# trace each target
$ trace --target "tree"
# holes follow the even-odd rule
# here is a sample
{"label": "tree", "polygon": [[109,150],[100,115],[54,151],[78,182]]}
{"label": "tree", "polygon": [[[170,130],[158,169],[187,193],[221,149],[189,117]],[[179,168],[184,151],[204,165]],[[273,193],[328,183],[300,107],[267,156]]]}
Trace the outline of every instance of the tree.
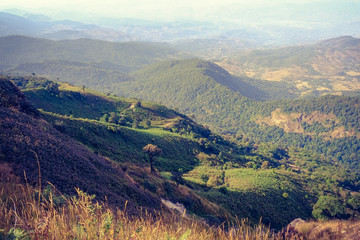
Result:
{"label": "tree", "polygon": [[135,102],[135,107],[141,107],[141,101],[139,100]]}
{"label": "tree", "polygon": [[125,126],[127,121],[126,120],[124,116],[120,116],[122,117],[118,120],[118,124],[124,126]]}
{"label": "tree", "polygon": [[149,158],[150,166],[151,173],[155,172],[155,170],[153,166],[154,161],[154,157],[158,156],[162,154],[162,150],[157,146],[152,144],[149,144],[143,147],[143,151],[148,154]]}
{"label": "tree", "polygon": [[180,169],[177,171],[171,172],[171,177],[170,179],[174,181],[175,181],[177,186],[180,184],[184,184],[185,180],[183,178],[183,173],[182,169]]}
{"label": "tree", "polygon": [[108,122],[111,123],[116,123],[117,121],[117,116],[115,112],[111,112],[110,115],[109,119],[108,117]]}
{"label": "tree", "polygon": [[261,166],[261,169],[268,169],[269,167],[269,162],[268,161],[264,161]]}
{"label": "tree", "polygon": [[49,91],[50,93],[59,94],[58,84],[53,82],[50,82],[45,88],[45,90]]}
{"label": "tree", "polygon": [[205,187],[209,179],[209,176],[205,174],[201,174],[201,176],[200,177],[203,182],[204,182],[205,185]]}
{"label": "tree", "polygon": [[313,207],[312,215],[316,218],[322,220],[327,220],[333,218],[343,218],[345,213],[345,209],[342,203],[337,198],[329,196],[320,196],[317,202]]}

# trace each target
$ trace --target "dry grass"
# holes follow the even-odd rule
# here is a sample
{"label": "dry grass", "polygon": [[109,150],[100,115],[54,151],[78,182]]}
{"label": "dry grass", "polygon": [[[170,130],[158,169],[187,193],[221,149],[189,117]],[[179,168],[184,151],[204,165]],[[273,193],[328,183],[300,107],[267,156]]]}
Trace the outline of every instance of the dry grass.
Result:
{"label": "dry grass", "polygon": [[[309,240],[342,239],[347,240],[360,239],[360,221],[303,222],[293,229],[280,232],[275,234],[268,228],[260,224],[256,226],[250,226],[246,220],[239,220],[234,227],[228,228],[223,226],[217,227],[211,227],[201,221],[174,214],[165,213],[151,214],[145,211],[137,216],[128,216],[125,210],[113,210],[103,203],[93,201],[93,197],[79,190],[76,197],[66,198],[59,194],[55,195],[51,192],[46,194],[43,190],[39,203],[38,196],[38,191],[28,186],[24,186],[15,182],[0,182],[0,239],[122,239],[137,240],[186,239],[191,240],[216,239],[233,240],[238,239],[242,240],[299,239]],[[59,199],[63,200],[64,204],[59,204]]]}
{"label": "dry grass", "polygon": [[295,229],[303,239],[312,240],[329,240],[327,239],[336,240],[360,240],[360,221],[347,221],[333,220],[335,221],[321,222],[305,222],[298,225]]}
{"label": "dry grass", "polygon": [[[74,239],[147,239],[194,239],[198,240],[207,239],[275,239],[269,229],[260,225],[252,227],[244,220],[239,220],[235,228],[227,228],[223,226],[217,227],[210,227],[203,222],[192,219],[184,218],[176,214],[151,214],[145,211],[138,216],[128,216],[124,210],[112,210],[103,203],[93,202],[93,197],[79,190],[76,197],[66,198],[60,195],[57,196],[51,193],[46,196],[42,194],[40,203],[38,199],[38,191],[27,186],[15,183],[4,183],[1,185],[0,200],[0,239]],[[63,199],[65,204],[60,205],[56,203],[59,198]]]}

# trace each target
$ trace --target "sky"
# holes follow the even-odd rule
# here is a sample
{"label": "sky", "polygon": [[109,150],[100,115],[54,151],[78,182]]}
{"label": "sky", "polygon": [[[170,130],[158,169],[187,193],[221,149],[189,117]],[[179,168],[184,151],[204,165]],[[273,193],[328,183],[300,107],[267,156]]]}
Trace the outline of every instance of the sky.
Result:
{"label": "sky", "polygon": [[[322,17],[327,16],[330,20],[337,17],[348,17],[350,21],[357,18],[358,12],[360,12],[360,0],[256,0],[44,0],[11,0],[11,1],[0,1],[0,10],[15,8],[30,11],[33,13],[50,14],[57,19],[70,17],[76,20],[83,20],[90,17],[131,18],[137,18],[149,20],[163,20],[170,21],[182,19],[206,21],[211,20],[215,21],[222,20],[239,20],[243,21],[247,19],[253,21],[257,19],[267,21],[270,19],[281,21],[285,21],[290,18],[298,17],[300,19],[309,18],[315,18],[318,13]],[[301,13],[308,10],[311,11],[308,13]],[[325,18],[324,22],[329,21]],[[329,12],[324,13],[325,10]]]}

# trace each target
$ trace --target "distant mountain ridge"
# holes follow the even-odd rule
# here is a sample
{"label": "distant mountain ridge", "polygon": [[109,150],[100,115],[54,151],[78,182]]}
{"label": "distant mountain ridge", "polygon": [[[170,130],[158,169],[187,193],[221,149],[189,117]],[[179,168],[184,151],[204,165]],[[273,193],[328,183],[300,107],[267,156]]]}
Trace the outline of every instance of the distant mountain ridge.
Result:
{"label": "distant mountain ridge", "polygon": [[23,35],[35,37],[40,37],[57,40],[87,38],[114,41],[130,41],[136,39],[128,35],[114,30],[101,27],[95,25],[85,24],[79,22],[69,21],[56,21],[44,16],[30,15],[29,14],[24,17],[4,12],[0,12],[0,36],[19,35]]}
{"label": "distant mountain ridge", "polygon": [[360,91],[360,39],[349,36],[344,36],[318,42],[314,44],[267,50],[256,50],[245,52],[241,52],[234,54],[228,58],[218,62],[223,67],[230,72],[237,75],[255,78],[263,81],[278,82],[284,82],[292,87],[288,90],[284,88],[283,91],[291,91],[298,96],[318,96],[329,93],[334,94],[353,94],[358,95]]}
{"label": "distant mountain ridge", "polygon": [[0,38],[0,53],[2,57],[0,61],[0,72],[7,73],[31,74],[34,73],[47,76],[53,79],[59,78],[63,81],[72,82],[77,79],[79,85],[88,85],[99,86],[99,90],[103,87],[112,88],[110,84],[103,84],[106,82],[128,81],[129,77],[126,73],[140,68],[148,64],[153,63],[162,59],[170,59],[187,56],[171,48],[167,44],[155,43],[144,43],[136,42],[114,43],[97,40],[85,39],[57,41],[19,36],[9,36]]}
{"label": "distant mountain ridge", "polygon": [[[70,20],[54,20],[47,16],[31,13],[17,9],[3,10],[5,16],[0,17],[0,22],[4,23],[0,28],[0,36],[13,35],[23,35],[46,38],[56,40],[87,38],[111,41],[137,41],[166,42],[173,43],[181,50],[192,52],[199,57],[209,58],[227,56],[234,51],[244,49],[254,49],[254,47],[271,47],[288,46],[296,44],[303,44],[337,36],[358,34],[359,28],[357,14],[351,13],[355,16],[353,22],[333,23],[325,25],[321,24],[309,27],[305,27],[292,19],[286,25],[277,23],[270,24],[266,21],[253,25],[258,19],[249,20],[259,13],[242,16],[252,24],[244,24],[228,19],[215,22],[211,20],[203,21],[188,20],[172,21],[150,21],[142,19],[108,17],[98,18],[93,16],[81,17],[80,22],[72,21],[72,18],[80,19],[78,16],[67,16]],[[281,15],[280,9],[271,9]],[[90,22],[90,24],[81,23],[81,21]],[[62,13],[58,18],[65,18]],[[262,11],[269,12],[267,8]],[[310,26],[307,21],[305,26]],[[238,17],[238,13],[232,12]],[[8,21],[9,17],[13,21]],[[300,22],[304,20],[299,18]]]}
{"label": "distant mountain ridge", "polygon": [[57,41],[21,36],[9,36],[0,38],[0,52],[3,56],[1,64],[6,64],[37,63],[45,61],[54,60],[76,61],[83,62],[102,62],[125,67],[137,69],[144,65],[155,62],[160,59],[167,59],[178,54],[178,51],[171,48],[166,44],[156,43],[127,42],[125,43],[115,43],[97,40],[86,39],[70,40]]}

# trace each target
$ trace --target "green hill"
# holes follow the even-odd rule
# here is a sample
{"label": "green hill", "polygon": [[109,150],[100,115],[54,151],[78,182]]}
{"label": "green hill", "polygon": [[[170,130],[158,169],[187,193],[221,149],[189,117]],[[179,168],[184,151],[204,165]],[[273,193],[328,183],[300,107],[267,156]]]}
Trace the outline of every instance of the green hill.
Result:
{"label": "green hill", "polygon": [[[123,99],[90,94],[65,84],[59,87],[50,81],[43,80],[38,84],[33,83],[38,81],[31,77],[13,80],[22,87],[25,94],[36,107],[41,106],[41,119],[37,120],[26,114],[14,112],[9,109],[4,109],[1,127],[7,129],[2,136],[2,157],[6,156],[6,162],[14,165],[16,174],[20,176],[24,167],[33,173],[27,176],[33,182],[37,181],[37,167],[35,154],[31,154],[32,150],[38,154],[43,182],[50,181],[62,191],[72,194],[71,183],[92,194],[96,194],[100,199],[106,195],[110,198],[128,199],[136,205],[149,206],[146,201],[150,201],[155,209],[160,198],[182,203],[190,213],[203,217],[211,223],[218,223],[236,216],[249,218],[256,224],[262,216],[267,219],[267,223],[278,228],[299,215],[305,218],[310,216],[310,203],[305,198],[305,191],[295,187],[288,178],[280,178],[280,182],[289,187],[292,202],[280,197],[284,192],[272,191],[272,186],[264,187],[255,184],[251,189],[243,189],[254,201],[254,210],[243,207],[248,198],[241,198],[235,206],[231,207],[227,204],[239,195],[240,187],[232,184],[238,172],[243,172],[242,168],[249,161],[261,165],[264,160],[260,155],[250,153],[245,148],[226,141],[185,116],[156,104],[127,99]],[[163,152],[156,162],[155,167],[162,172],[152,176],[147,169],[148,164],[141,147],[149,143],[159,146]],[[178,170],[186,174],[178,188],[173,181],[167,180]],[[281,207],[289,209],[276,216],[273,211],[264,211],[269,204],[280,211],[279,198],[283,199]],[[264,174],[264,181],[276,181],[281,173]],[[266,191],[271,191],[271,200],[265,205],[262,200]],[[251,179],[257,179],[256,170],[249,170],[245,174]],[[288,214],[295,205],[307,206],[298,211]],[[205,187],[201,175],[206,173],[209,179]],[[102,160],[108,169],[104,171],[98,161]],[[85,167],[87,161],[91,161],[92,171]],[[123,175],[131,182],[131,186],[127,186],[127,180],[120,180]],[[222,201],[215,196],[218,194],[225,194]],[[15,128],[6,127],[12,122],[16,123]],[[74,159],[75,155],[79,151],[79,161]],[[298,184],[302,184],[302,180],[293,178]],[[23,121],[28,122],[28,128],[24,128]],[[110,120],[114,112],[117,120]],[[125,190],[137,185],[136,190]],[[69,116],[69,110],[74,110],[73,116]],[[145,194],[151,194],[152,198],[147,198]],[[151,123],[144,124],[145,119]],[[270,161],[270,165],[277,165]],[[12,132],[12,137],[7,137]],[[108,118],[103,116],[109,114]],[[116,171],[120,172],[117,176]]]}
{"label": "green hill", "polygon": [[190,60],[182,60],[157,63],[135,72],[130,75],[134,80],[119,85],[112,90],[115,94],[127,96],[133,96],[163,103],[168,106],[179,108],[186,113],[202,113],[196,116],[201,122],[205,122],[205,115],[214,116],[214,111],[222,111],[219,103],[228,104],[234,102],[243,103],[252,101],[244,97],[235,91],[243,91],[240,84],[233,79],[227,72],[212,63],[196,59]]}
{"label": "green hill", "polygon": [[[1,166],[9,165],[11,170],[8,174],[12,173],[23,178],[24,174],[29,183],[39,183],[39,177],[43,186],[49,181],[55,185],[62,193],[75,194],[75,187],[81,188],[91,194],[96,194],[99,199],[103,199],[107,196],[110,203],[115,204],[124,205],[127,200],[136,198],[139,202],[131,201],[129,205],[133,212],[136,205],[151,208],[160,208],[160,201],[147,192],[137,188],[120,168],[112,167],[112,162],[102,157],[95,154],[79,143],[54,129],[52,125],[42,119],[36,110],[36,114],[35,118],[32,110],[30,113],[27,107],[24,111],[23,106],[29,104],[23,101],[24,95],[11,84],[8,80],[1,79],[0,86],[2,99],[1,100],[1,131],[0,138],[2,143],[0,148]],[[18,99],[19,107],[4,105],[4,99],[7,96]]]}
{"label": "green hill", "polygon": [[[237,81],[214,64],[195,59],[191,60],[172,61],[159,63],[144,68],[131,74],[132,81],[123,82],[113,89],[113,92],[119,95],[132,96],[152,101],[160,102],[168,106],[176,108],[189,115],[193,114],[200,123],[209,125],[211,129],[214,129],[225,134],[229,134],[241,141],[265,142],[282,146],[302,148],[314,153],[323,155],[323,158],[349,165],[357,169],[358,164],[359,132],[358,120],[359,113],[357,109],[359,98],[355,97],[327,96],[316,99],[263,102],[259,102],[243,96],[238,92],[233,91],[230,85]],[[353,185],[353,189],[357,188]]]}
{"label": "green hill", "polygon": [[[57,139],[59,135],[71,140],[60,140],[65,144],[69,143],[74,149],[78,144],[72,141],[80,142],[92,156],[106,160],[117,171],[125,171],[132,184],[141,189],[139,194],[124,195],[118,191],[120,197],[142,204],[142,191],[156,199],[162,198],[183,204],[188,212],[206,219],[211,223],[221,223],[224,219],[233,217],[248,218],[253,223],[258,223],[260,219],[275,228],[280,228],[296,217],[311,218],[312,206],[320,195],[329,194],[346,203],[357,182],[357,174],[339,163],[333,162],[318,154],[313,154],[302,149],[281,147],[277,145],[259,144],[236,145],[211,132],[187,117],[163,106],[148,102],[102,95],[86,89],[64,84],[59,85],[49,80],[29,76],[12,78],[17,85],[22,88],[29,101],[40,110],[42,127],[36,127],[37,132],[41,133],[44,126],[54,132],[52,139]],[[149,143],[159,146],[163,152],[155,163],[158,173],[151,175],[148,169],[148,161],[141,148]],[[39,154],[40,164],[46,166],[41,159],[64,158],[57,156],[57,152],[61,153],[65,151],[70,154],[70,150],[61,145],[52,143],[51,147],[44,149],[39,145],[32,149]],[[101,196],[107,195],[106,192],[99,193],[92,189],[92,179],[99,179],[99,176],[86,176],[88,185],[81,185],[89,192]],[[53,162],[64,167],[55,167],[59,175],[64,176],[61,168],[84,171],[64,160],[65,166],[57,161]],[[71,184],[63,179],[58,183],[56,178],[45,178],[55,184]],[[53,168],[45,169],[43,176],[52,176]],[[5,152],[2,156],[13,154],[14,158],[18,158],[17,149],[13,152]],[[33,182],[37,179],[35,162],[33,162]],[[357,214],[353,208],[348,207],[348,216]],[[7,149],[11,149],[18,144],[12,142],[5,145]],[[24,136],[31,134],[21,128],[16,128]],[[33,147],[31,143],[27,148],[21,147],[21,154]],[[17,138],[13,136],[21,143],[29,138]],[[213,91],[217,90],[218,83],[213,83]],[[36,137],[30,137],[30,143],[35,142]],[[254,102],[242,97],[247,104]],[[4,142],[8,143],[9,139],[2,135]],[[73,159],[70,155],[64,155],[68,159]],[[179,174],[183,174],[183,178],[176,178]],[[108,188],[112,188],[113,184],[108,184]],[[102,181],[96,183],[101,187]],[[18,117],[19,124],[23,119]]]}

